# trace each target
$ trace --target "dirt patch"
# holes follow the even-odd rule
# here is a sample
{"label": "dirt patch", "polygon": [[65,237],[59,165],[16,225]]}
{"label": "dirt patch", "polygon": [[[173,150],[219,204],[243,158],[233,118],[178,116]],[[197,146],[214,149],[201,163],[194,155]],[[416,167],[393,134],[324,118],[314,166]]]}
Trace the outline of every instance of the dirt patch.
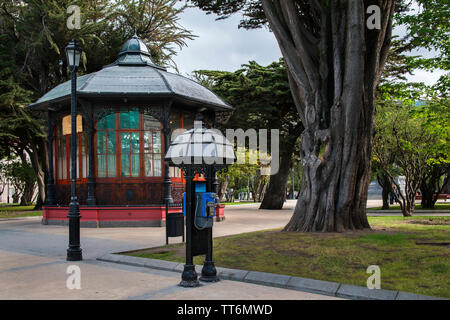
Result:
{"label": "dirt patch", "polygon": [[424,245],[439,246],[450,247],[450,242],[446,241],[448,242],[438,241],[440,242],[432,241],[418,241],[417,240],[416,245]]}
{"label": "dirt patch", "polygon": [[[337,232],[329,232],[325,233],[319,232],[312,232],[304,233],[305,235],[314,237],[316,239],[326,239],[344,237],[342,236],[351,237],[358,237],[364,235],[377,233],[378,234],[394,234],[399,233],[399,231],[393,230],[388,228],[384,226],[372,226],[371,229],[355,230],[351,231]],[[288,234],[295,234],[298,232],[282,232]],[[272,233],[277,233],[276,231]]]}
{"label": "dirt patch", "polygon": [[431,219],[413,220],[407,221],[407,223],[415,224],[430,225],[450,225],[450,219],[445,219],[429,218]]}

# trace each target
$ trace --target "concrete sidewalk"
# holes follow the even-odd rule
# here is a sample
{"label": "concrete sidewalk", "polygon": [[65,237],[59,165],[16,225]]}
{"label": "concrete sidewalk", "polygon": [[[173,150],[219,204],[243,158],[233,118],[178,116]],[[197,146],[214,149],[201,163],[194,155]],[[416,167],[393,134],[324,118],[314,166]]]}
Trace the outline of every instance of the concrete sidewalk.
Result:
{"label": "concrete sidewalk", "polygon": [[[194,300],[199,298],[206,299],[218,299],[241,300],[249,299],[292,300],[331,299],[331,297],[289,290],[224,280],[217,283],[205,284],[197,288],[183,288],[178,286],[180,279],[179,273],[107,263],[89,259],[76,263],[58,259],[0,250],[0,299],[112,299],[147,299]],[[81,273],[81,289],[68,290],[66,286],[67,276],[66,272],[68,265],[76,265],[80,267]]]}
{"label": "concrete sidewalk", "polygon": [[[95,260],[108,253],[165,245],[165,228],[107,228],[99,229],[81,228],[81,242],[84,260],[80,262],[65,262],[68,239],[68,228],[63,226],[42,226],[39,217],[0,220],[0,299],[196,299],[200,296],[204,299],[224,299],[243,300],[248,299],[287,300],[334,299],[332,297],[304,292],[225,280],[195,288],[183,288],[178,286],[180,279],[179,273],[128,266]],[[237,207],[229,206],[226,210],[226,220],[215,224],[214,235],[220,236],[280,227],[286,224],[292,213],[293,205],[288,203],[285,209],[276,211],[256,210],[247,210],[242,206]],[[66,281],[69,275],[65,273],[69,265],[78,265],[81,270],[81,290],[70,290],[66,288]],[[170,238],[171,243],[180,242],[181,238]]]}
{"label": "concrete sidewalk", "polygon": [[[293,290],[263,286],[256,284],[226,280],[211,284],[205,284],[198,288],[188,289],[176,286],[180,280],[180,274],[172,272],[99,261],[95,260],[105,254],[161,246],[165,245],[165,228],[81,228],[81,244],[84,260],[78,263],[69,263],[65,261],[68,242],[68,228],[64,226],[45,226],[40,223],[40,217],[0,219],[0,299],[195,299],[200,296],[209,299],[234,299],[238,300],[253,299],[334,299],[333,297]],[[225,207],[226,220],[214,224],[214,237],[284,227],[291,217],[296,201],[288,200],[282,210],[258,210],[259,203]],[[67,275],[66,270],[69,265],[78,265],[81,269],[81,290],[70,290],[66,288]],[[380,201],[371,199],[367,206],[380,206]],[[170,238],[170,243],[182,242],[180,238]]]}

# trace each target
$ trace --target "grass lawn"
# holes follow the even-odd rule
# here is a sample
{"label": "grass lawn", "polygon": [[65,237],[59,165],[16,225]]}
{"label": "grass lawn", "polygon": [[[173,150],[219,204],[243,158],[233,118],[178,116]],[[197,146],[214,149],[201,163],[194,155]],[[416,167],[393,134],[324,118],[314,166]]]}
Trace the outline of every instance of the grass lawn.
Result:
{"label": "grass lawn", "polygon": [[[421,208],[423,207],[419,204],[416,204],[415,209],[418,210],[450,210],[450,203],[436,203],[434,209]],[[389,210],[401,210],[400,207],[400,205],[390,205]],[[380,206],[381,207],[367,208],[367,210],[381,210],[382,207]]]}
{"label": "grass lawn", "polygon": [[41,216],[42,214],[42,210],[33,210],[34,206],[35,205],[27,206],[20,206],[16,204],[4,204],[0,205],[0,218],[22,217],[29,216]]}
{"label": "grass lawn", "polygon": [[[214,238],[214,259],[217,266],[282,274],[365,286],[369,275],[366,271],[369,265],[378,265],[381,270],[381,285],[383,289],[397,290],[427,295],[450,298],[450,217],[406,217],[368,217],[374,231],[364,231],[352,233],[340,233],[323,234],[317,233],[289,233],[278,230],[267,230],[230,236]],[[126,253],[134,256],[184,262],[184,244],[175,244],[162,247]],[[194,258],[194,264],[202,264],[204,257],[198,256]]]}

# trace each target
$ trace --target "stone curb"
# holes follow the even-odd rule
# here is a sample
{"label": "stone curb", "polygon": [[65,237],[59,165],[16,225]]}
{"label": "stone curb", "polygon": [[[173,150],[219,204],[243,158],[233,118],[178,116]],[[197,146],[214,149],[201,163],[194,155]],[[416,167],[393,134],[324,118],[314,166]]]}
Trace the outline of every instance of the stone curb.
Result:
{"label": "stone curb", "polygon": [[[370,290],[364,287],[319,280],[269,273],[216,267],[218,275],[221,279],[227,280],[238,281],[262,285],[288,289],[350,299],[361,300],[447,300],[447,299],[404,292],[379,289]],[[100,261],[116,263],[140,267],[145,267],[155,269],[181,273],[184,267],[184,263],[173,262],[155,259],[142,258],[117,254],[107,254],[96,259]],[[196,272],[200,274],[202,266],[195,265]]]}

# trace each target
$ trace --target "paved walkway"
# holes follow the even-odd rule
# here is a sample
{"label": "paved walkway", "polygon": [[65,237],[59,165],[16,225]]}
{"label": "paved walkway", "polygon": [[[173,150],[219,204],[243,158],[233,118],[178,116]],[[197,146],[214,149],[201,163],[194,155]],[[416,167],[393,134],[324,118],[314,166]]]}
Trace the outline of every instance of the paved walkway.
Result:
{"label": "paved walkway", "polygon": [[[68,241],[68,228],[61,226],[40,225],[40,217],[0,219],[0,299],[195,299],[199,297],[216,299],[334,299],[327,296],[225,280],[214,284],[205,284],[198,288],[188,289],[177,286],[180,280],[180,274],[176,273],[121,265],[95,260],[101,256],[111,253],[165,245],[165,228],[81,228],[81,242],[84,260],[78,263],[69,263],[65,261]],[[296,202],[289,199],[282,210],[258,210],[258,204],[250,204],[235,206],[227,206],[225,212],[226,220],[214,225],[214,237],[267,229],[282,228],[289,220]],[[66,288],[67,275],[66,270],[69,265],[78,265],[81,269],[81,290],[70,290]],[[380,206],[380,200],[369,200],[368,207]],[[181,238],[170,238],[171,243],[181,242]]]}
{"label": "paved walkway", "polygon": [[[165,245],[165,228],[105,228],[99,229],[81,228],[81,238],[84,260],[76,263],[65,261],[68,238],[68,228],[61,226],[41,226],[39,217],[0,220],[0,299],[196,299],[200,297],[210,299],[297,299],[335,299],[331,297],[303,292],[224,280],[217,283],[203,285],[197,288],[183,288],[178,286],[181,274],[177,273],[121,265],[97,261],[96,258],[108,253]],[[250,209],[255,205],[247,205],[235,207],[229,206],[226,210],[226,220],[215,224],[214,235],[221,236],[284,226],[291,216],[295,201],[290,201],[283,210],[271,211]],[[78,265],[81,270],[81,290],[70,290],[66,288],[67,270],[68,265]],[[172,238],[171,243],[182,241]]]}

